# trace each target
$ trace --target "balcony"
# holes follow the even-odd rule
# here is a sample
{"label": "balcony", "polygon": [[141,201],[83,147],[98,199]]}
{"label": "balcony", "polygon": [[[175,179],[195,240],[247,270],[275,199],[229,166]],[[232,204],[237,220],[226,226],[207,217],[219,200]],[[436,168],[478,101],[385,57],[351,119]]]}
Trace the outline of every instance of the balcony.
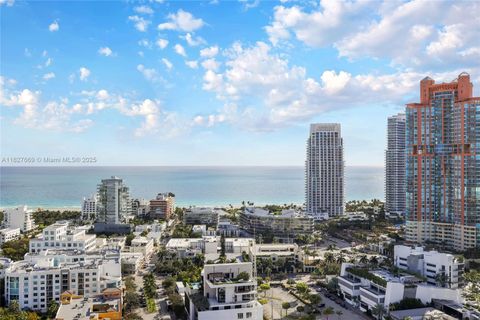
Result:
{"label": "balcony", "polygon": [[383,303],[384,301],[385,296],[385,292],[377,289],[378,288],[372,287],[361,287],[360,290],[360,299],[364,302],[368,303],[371,302],[373,306],[379,303]]}

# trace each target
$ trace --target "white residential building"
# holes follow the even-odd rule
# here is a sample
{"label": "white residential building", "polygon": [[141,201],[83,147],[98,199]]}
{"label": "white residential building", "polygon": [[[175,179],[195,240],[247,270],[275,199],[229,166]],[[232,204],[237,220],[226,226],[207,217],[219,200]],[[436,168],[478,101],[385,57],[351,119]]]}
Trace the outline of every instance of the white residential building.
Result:
{"label": "white residential building", "polygon": [[191,207],[193,208],[186,209],[183,215],[183,223],[190,225],[202,225],[202,224],[210,226],[217,226],[219,221],[219,213],[216,209],[207,207]]}
{"label": "white residential building", "polygon": [[[263,307],[257,300],[257,282],[254,273],[253,263],[249,262],[236,262],[238,263],[210,264],[205,265],[202,273],[203,281],[203,293],[197,288],[190,286],[186,288],[185,303],[189,320],[241,319],[259,320],[263,319]],[[247,276],[239,278],[239,275]]]}
{"label": "white residential building", "polygon": [[85,198],[83,199],[81,212],[82,216],[82,220],[95,220],[97,215],[97,207],[98,195],[96,194],[89,198]]}
{"label": "white residential building", "polygon": [[400,245],[396,245],[394,248],[394,265],[401,269],[417,273],[427,278],[427,283],[434,285],[452,288],[457,288],[461,287],[463,283],[464,263],[452,254],[442,253],[435,251],[424,251],[423,247],[417,247],[413,248],[408,246]]}
{"label": "white residential building", "polygon": [[27,205],[14,208],[9,208],[5,209],[4,215],[4,219],[3,224],[5,228],[19,228],[23,232],[27,232],[35,228],[34,221],[32,215],[32,210],[29,210]]}
{"label": "white residential building", "polygon": [[20,228],[3,228],[5,229],[0,229],[0,245],[2,245],[6,242],[14,240],[19,238],[20,236]]}
{"label": "white residential building", "polygon": [[350,304],[357,307],[363,312],[372,311],[378,304],[382,304],[387,310],[391,303],[399,302],[405,298],[414,298],[419,299],[424,303],[429,303],[434,299],[448,299],[458,302],[462,301],[461,290],[457,289],[443,288],[434,286],[424,283],[421,279],[406,273],[395,276],[387,271],[380,269],[374,270],[358,267],[349,263],[343,263],[338,281],[339,287],[346,301]]}
{"label": "white residential building", "polygon": [[403,216],[405,214],[406,202],[406,125],[406,117],[404,113],[400,113],[390,117],[388,117],[387,140],[387,148],[385,152],[385,212],[396,214]]}
{"label": "white residential building", "polygon": [[[220,252],[220,237],[210,236],[205,236],[201,238],[176,238],[170,239],[165,248],[171,252],[175,252],[179,258],[192,257],[200,253],[205,254],[205,260],[213,260],[218,259]],[[250,253],[255,243],[254,239],[250,238],[225,238],[225,251],[227,259],[236,258],[242,255],[243,252]]]}
{"label": "white residential building", "polygon": [[81,227],[77,228],[70,228],[67,221],[59,221],[54,224],[47,227],[37,237],[30,240],[29,247],[29,252],[33,253],[48,249],[67,250],[76,250],[80,252],[88,252],[96,249],[96,236],[94,235],[86,234],[86,229]]}
{"label": "white residential building", "polygon": [[241,228],[253,236],[265,238],[274,238],[282,242],[293,242],[296,236],[310,234],[314,231],[314,219],[310,216],[301,211],[290,209],[285,209],[280,212],[273,212],[257,207],[246,207],[240,214],[239,224]]}
{"label": "white residential building", "polygon": [[154,241],[153,239],[149,239],[145,237],[137,237],[132,240],[130,248],[130,252],[139,252],[143,254],[145,258],[148,258],[153,254],[154,250]]}
{"label": "white residential building", "polygon": [[328,213],[329,217],[335,217],[344,214],[344,171],[343,140],[341,134],[341,125],[334,123],[316,124],[310,125],[310,134],[307,143],[305,192],[306,192],[306,211],[313,216]]}
{"label": "white residential building", "polygon": [[121,286],[121,267],[119,259],[91,259],[80,262],[70,263],[59,263],[54,259],[40,259],[36,262],[24,261],[13,262],[5,271],[5,298],[7,305],[12,301],[17,300],[21,308],[43,311],[47,310],[49,301],[54,300],[59,302],[61,293],[66,291],[70,291],[74,294],[89,297],[99,294],[106,288],[117,288]]}

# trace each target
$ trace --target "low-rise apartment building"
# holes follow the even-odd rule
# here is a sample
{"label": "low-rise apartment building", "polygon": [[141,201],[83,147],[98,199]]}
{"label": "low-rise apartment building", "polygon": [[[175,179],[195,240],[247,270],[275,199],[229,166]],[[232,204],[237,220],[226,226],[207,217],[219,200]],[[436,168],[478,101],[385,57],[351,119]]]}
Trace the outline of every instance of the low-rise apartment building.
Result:
{"label": "low-rise apartment building", "polygon": [[143,254],[145,258],[146,259],[150,257],[153,254],[154,250],[154,241],[155,240],[144,237],[137,237],[132,240],[130,248],[130,252],[138,252]]}
{"label": "low-rise apartment building", "polygon": [[29,261],[20,261],[12,263],[5,271],[5,300],[7,305],[12,301],[18,301],[20,308],[40,311],[45,312],[48,307],[48,302],[52,300],[59,302],[61,293],[69,291],[76,295],[81,295],[87,297],[92,297],[102,292],[106,288],[117,288],[121,286],[121,267],[119,259],[89,259],[81,262],[69,263],[59,263],[55,259],[51,260],[44,259],[33,263]]}
{"label": "low-rise apartment building", "polygon": [[[205,236],[201,238],[178,238],[170,239],[165,248],[171,252],[176,253],[178,258],[193,257],[198,254],[204,254],[206,260],[214,260],[218,258],[221,247],[221,237],[215,236]],[[253,238],[225,238],[225,252],[228,259],[235,258],[242,255],[243,252],[249,254],[254,246],[255,242]]]}
{"label": "low-rise apartment building", "polygon": [[87,298],[81,295],[76,295],[71,292],[67,291],[61,294],[61,302],[55,318],[57,320],[68,320],[72,319],[79,320],[99,320],[103,319],[114,320],[122,320],[122,293],[120,288],[108,288],[103,290],[100,294],[93,297]]}
{"label": "low-rise apartment building", "polygon": [[421,247],[412,247],[401,245],[396,245],[394,248],[394,265],[401,269],[420,274],[422,276],[426,277],[427,283],[439,286],[453,288],[458,288],[462,286],[463,282],[464,265],[463,260],[451,254],[434,251],[426,251]]}
{"label": "low-rise apartment building", "polygon": [[94,235],[87,234],[85,228],[77,227],[78,228],[70,227],[67,221],[59,221],[45,228],[37,237],[30,240],[29,245],[29,252],[39,252],[46,249],[75,250],[86,252],[96,250],[96,236]]}
{"label": "low-rise apartment building", "polygon": [[292,209],[279,212],[271,212],[264,209],[252,207],[247,207],[240,215],[240,227],[247,232],[255,237],[261,236],[266,238],[270,236],[282,242],[288,243],[293,241],[297,235],[311,234],[314,229],[314,221],[312,217],[298,211]]}
{"label": "low-rise apartment building", "polygon": [[6,242],[18,239],[20,236],[20,228],[3,228],[5,229],[0,229],[0,245],[2,245]]}
{"label": "low-rise apartment building", "polygon": [[202,272],[203,284],[203,291],[199,286],[189,285],[186,289],[185,300],[185,304],[189,320],[239,319],[244,319],[259,320],[263,319],[263,307],[257,300],[257,282],[254,273],[253,263],[249,262],[238,262],[234,263],[214,264],[206,264]]}
{"label": "low-rise apartment building", "polygon": [[26,232],[30,231],[35,228],[35,224],[32,215],[33,211],[31,210],[26,206],[22,206],[14,208],[9,208],[5,209],[4,214],[3,226],[6,228],[20,228],[21,232]]}
{"label": "low-rise apartment building", "polygon": [[389,305],[398,302],[406,298],[414,298],[419,299],[424,303],[430,303],[433,299],[437,299],[441,297],[459,302],[461,299],[461,291],[457,289],[442,288],[430,285],[426,283],[421,279],[415,276],[408,274],[404,274],[394,275],[387,271],[382,269],[377,269],[371,270],[367,268],[358,267],[353,264],[347,263],[343,263],[341,267],[341,272],[338,281],[339,287],[346,301],[364,312],[371,311],[379,304],[383,305],[388,311]]}
{"label": "low-rise apartment building", "polygon": [[216,209],[212,208],[204,207],[192,207],[184,211],[183,218],[183,223],[189,225],[204,225],[217,227],[219,220],[219,213]]}

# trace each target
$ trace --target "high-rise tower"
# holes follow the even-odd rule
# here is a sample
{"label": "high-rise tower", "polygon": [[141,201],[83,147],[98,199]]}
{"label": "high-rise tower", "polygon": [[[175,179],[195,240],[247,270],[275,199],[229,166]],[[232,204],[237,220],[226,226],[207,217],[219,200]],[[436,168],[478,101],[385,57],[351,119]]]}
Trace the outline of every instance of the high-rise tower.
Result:
{"label": "high-rise tower", "polygon": [[309,214],[318,217],[327,213],[329,217],[342,215],[344,211],[344,170],[343,147],[343,140],[341,136],[341,128],[340,124],[328,123],[326,124],[311,124],[310,129],[310,134],[307,143],[306,176],[306,209]]}
{"label": "high-rise tower", "polygon": [[406,212],[407,218],[407,239],[413,242],[422,243],[428,241],[462,250],[480,245],[480,98],[472,96],[473,86],[467,73],[462,73],[453,82],[436,84],[433,79],[426,77],[420,83],[420,103],[409,103],[406,108],[407,172]]}
{"label": "high-rise tower", "polygon": [[122,179],[113,176],[109,179],[103,179],[98,186],[97,213],[97,222],[112,224],[117,224],[125,221],[126,217],[132,213],[132,206],[129,193],[129,188],[125,186]]}
{"label": "high-rise tower", "polygon": [[406,168],[405,131],[405,114],[401,113],[388,118],[387,135],[387,148],[385,154],[385,209],[387,213],[392,213],[404,215],[405,211],[406,188],[405,181]]}

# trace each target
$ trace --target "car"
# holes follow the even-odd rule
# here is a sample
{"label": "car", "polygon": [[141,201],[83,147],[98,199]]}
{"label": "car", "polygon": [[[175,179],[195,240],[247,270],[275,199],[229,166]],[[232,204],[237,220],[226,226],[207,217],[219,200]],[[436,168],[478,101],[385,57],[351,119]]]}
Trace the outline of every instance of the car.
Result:
{"label": "car", "polygon": [[320,308],[324,308],[325,307],[325,303],[322,303],[317,306]]}

